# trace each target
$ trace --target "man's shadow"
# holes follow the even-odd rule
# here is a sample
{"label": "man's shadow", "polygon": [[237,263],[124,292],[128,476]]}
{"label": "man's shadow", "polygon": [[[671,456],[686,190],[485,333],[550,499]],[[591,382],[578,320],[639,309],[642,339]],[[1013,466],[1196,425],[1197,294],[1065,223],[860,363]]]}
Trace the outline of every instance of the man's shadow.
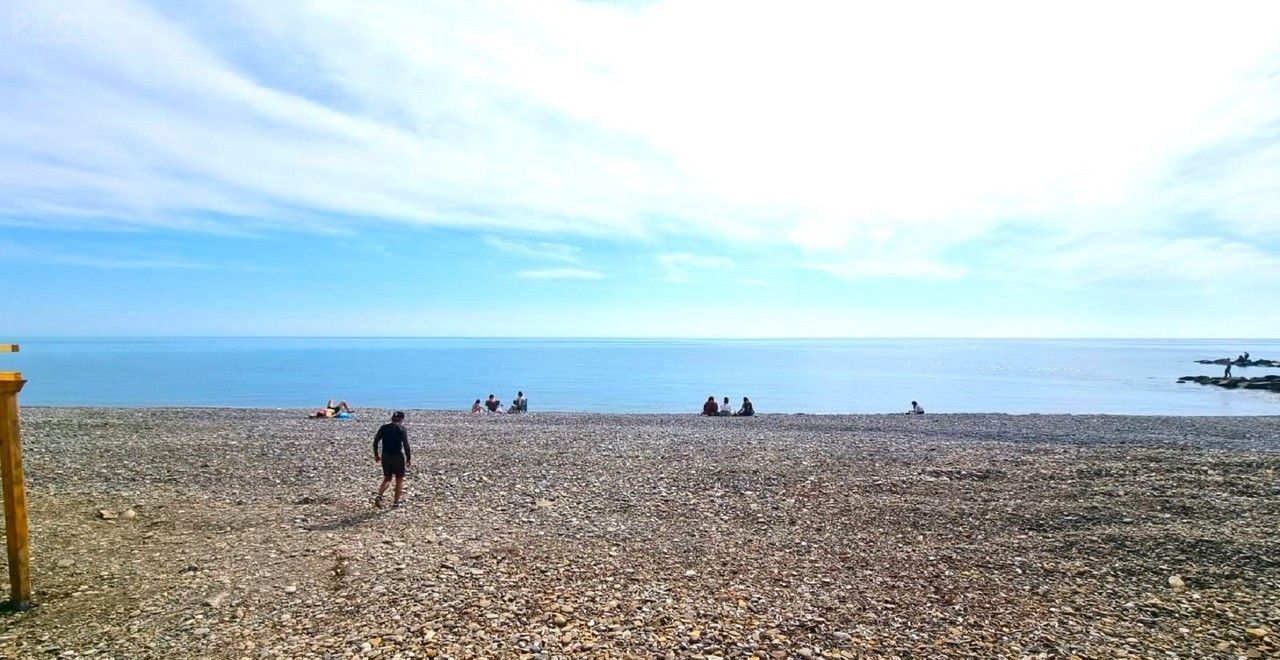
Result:
{"label": "man's shadow", "polygon": [[352,514],[329,521],[313,525],[303,526],[309,531],[334,531],[356,527],[368,522],[382,514],[384,512],[377,510],[370,510]]}

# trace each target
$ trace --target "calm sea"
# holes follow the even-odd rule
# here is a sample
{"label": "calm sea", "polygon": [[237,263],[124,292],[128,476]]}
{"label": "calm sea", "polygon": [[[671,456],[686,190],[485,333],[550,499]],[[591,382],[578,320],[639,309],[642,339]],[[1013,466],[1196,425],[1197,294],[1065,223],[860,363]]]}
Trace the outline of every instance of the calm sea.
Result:
{"label": "calm sea", "polygon": [[[22,395],[22,405],[295,407],[318,406],[330,397],[347,399],[355,407],[462,409],[491,393],[508,402],[519,388],[530,398],[530,410],[657,412],[696,412],[708,396],[729,396],[735,405],[750,395],[758,412],[892,412],[905,410],[915,398],[930,412],[1087,413],[1202,415],[1280,415],[1280,394],[1254,390],[1229,390],[1175,382],[1180,375],[1220,373],[1222,368],[1195,364],[1194,359],[1233,356],[1247,350],[1254,357],[1280,359],[1280,340],[676,340],[350,338],[20,338],[22,353],[0,355],[0,370],[20,369],[30,382]],[[1236,368],[1237,375],[1262,375],[1280,370]]]}

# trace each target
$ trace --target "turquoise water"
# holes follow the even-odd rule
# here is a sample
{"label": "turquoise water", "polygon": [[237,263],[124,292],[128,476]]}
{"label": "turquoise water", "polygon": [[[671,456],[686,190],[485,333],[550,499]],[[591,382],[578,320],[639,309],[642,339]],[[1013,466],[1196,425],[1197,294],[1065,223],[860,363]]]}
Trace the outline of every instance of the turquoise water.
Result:
{"label": "turquoise water", "polygon": [[[644,340],[342,338],[18,338],[22,353],[0,355],[0,370],[20,369],[30,382],[22,395],[22,405],[316,407],[331,397],[347,399],[355,407],[462,409],[491,393],[508,402],[519,388],[529,397],[531,410],[655,412],[697,412],[707,396],[729,396],[736,406],[746,394],[761,412],[897,412],[916,399],[930,412],[1089,413],[1203,415],[1280,415],[1280,394],[1176,384],[1178,375],[1222,373],[1220,367],[1194,364],[1195,359],[1234,356],[1246,350],[1255,358],[1280,359],[1280,340]],[[1262,375],[1280,370],[1236,368],[1237,375]]]}

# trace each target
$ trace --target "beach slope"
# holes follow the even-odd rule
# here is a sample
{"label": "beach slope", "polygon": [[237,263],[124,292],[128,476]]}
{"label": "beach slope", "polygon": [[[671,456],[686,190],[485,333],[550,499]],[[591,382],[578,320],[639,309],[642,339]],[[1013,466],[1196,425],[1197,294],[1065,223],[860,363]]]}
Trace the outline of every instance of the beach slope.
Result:
{"label": "beach slope", "polygon": [[846,416],[767,415],[754,418],[540,413],[518,417],[410,411],[408,426],[414,453],[406,507],[375,512],[369,499],[380,475],[371,452],[371,438],[387,412],[362,410],[355,421],[307,420],[299,410],[26,408],[23,413],[37,609],[0,615],[0,657],[540,657],[1070,657],[1267,657],[1280,650],[1280,417],[1237,418],[999,415]]}

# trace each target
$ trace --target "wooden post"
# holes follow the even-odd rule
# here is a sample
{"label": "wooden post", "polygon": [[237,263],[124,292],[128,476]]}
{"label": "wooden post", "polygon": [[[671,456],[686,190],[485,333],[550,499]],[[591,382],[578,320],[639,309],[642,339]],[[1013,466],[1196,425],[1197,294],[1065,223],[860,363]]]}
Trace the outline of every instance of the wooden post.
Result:
{"label": "wooden post", "polygon": [[[24,610],[31,605],[31,592],[28,526],[20,440],[18,394],[26,383],[18,372],[0,372],[0,475],[2,479],[8,562],[11,587],[11,597],[8,606],[13,609]],[[18,352],[18,345],[0,344],[0,352]]]}

